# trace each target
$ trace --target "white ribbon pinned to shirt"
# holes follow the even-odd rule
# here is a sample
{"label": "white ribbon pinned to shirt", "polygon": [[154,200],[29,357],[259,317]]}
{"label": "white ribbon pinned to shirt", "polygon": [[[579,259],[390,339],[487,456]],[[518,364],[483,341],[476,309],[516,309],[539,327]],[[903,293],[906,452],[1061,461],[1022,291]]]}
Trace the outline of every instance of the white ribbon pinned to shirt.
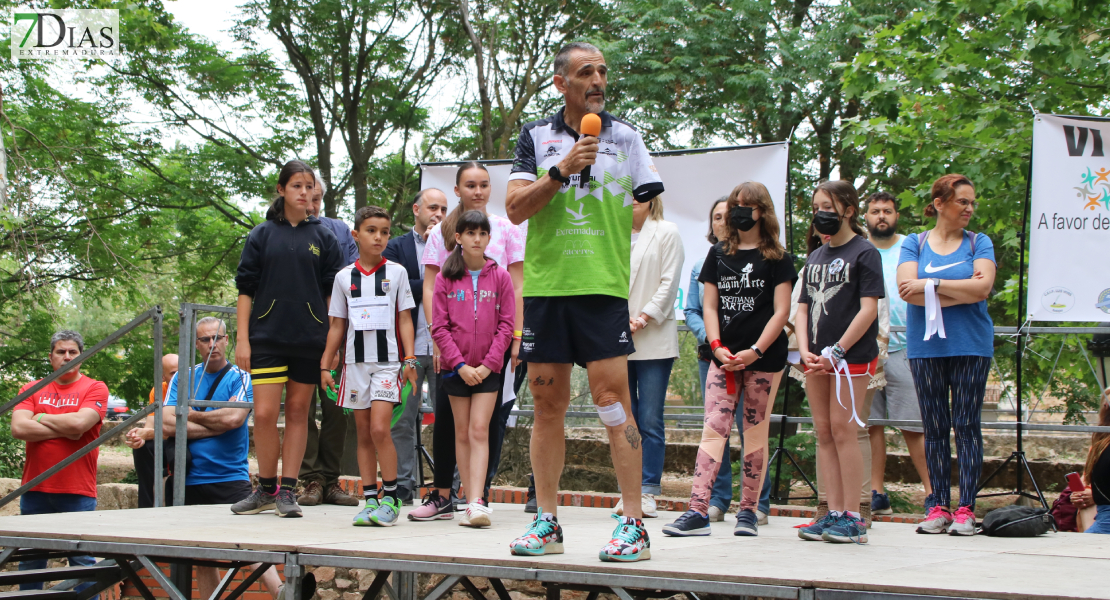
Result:
{"label": "white ribbon pinned to shirt", "polygon": [[850,373],[848,363],[843,359],[835,360],[832,355],[832,347],[826,347],[821,352],[821,356],[828,359],[833,367],[833,373],[835,384],[835,391],[839,405],[846,410],[847,410],[841,399],[841,388],[840,375],[843,374],[847,380],[851,399],[851,420],[853,420],[861,427],[866,427],[866,424],[861,421],[858,415],[855,404],[854,389],[851,383],[851,377],[872,377],[869,372],[854,375]]}
{"label": "white ribbon pinned to shirt", "polygon": [[934,333],[939,335],[940,338],[946,338],[946,334],[944,324],[941,307],[940,298],[933,280],[929,278],[926,282],[924,290],[926,319],[926,329],[924,337],[924,341],[928,341]]}

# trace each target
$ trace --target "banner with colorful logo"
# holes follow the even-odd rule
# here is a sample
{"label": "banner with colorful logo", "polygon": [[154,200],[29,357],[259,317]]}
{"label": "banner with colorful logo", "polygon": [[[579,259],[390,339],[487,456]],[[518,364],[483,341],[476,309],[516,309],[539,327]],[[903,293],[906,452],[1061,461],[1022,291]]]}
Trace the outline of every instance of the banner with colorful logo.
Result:
{"label": "banner with colorful logo", "polygon": [[1035,321],[1110,322],[1110,271],[1102,266],[1100,257],[1110,254],[1110,154],[1110,119],[1051,115],[1037,115],[1034,122],[1033,137],[1029,263],[1028,318]]}
{"label": "banner with colorful logo", "polygon": [[[748,181],[756,181],[766,185],[777,212],[782,239],[785,246],[787,179],[789,147],[785,142],[738,147],[652,153],[653,162],[664,184],[664,219],[677,224],[684,246],[685,258],[676,305],[677,317],[681,320],[692,267],[709,253],[710,245],[706,238],[709,231],[709,210],[716,199],[729,194],[736,185]],[[421,165],[421,189],[438,188],[448,197],[449,208],[454,209],[458,199],[453,190],[458,163],[430,163]],[[483,161],[490,173],[491,185],[490,212],[505,216],[505,195],[512,161]],[[579,216],[568,209],[572,218]]]}

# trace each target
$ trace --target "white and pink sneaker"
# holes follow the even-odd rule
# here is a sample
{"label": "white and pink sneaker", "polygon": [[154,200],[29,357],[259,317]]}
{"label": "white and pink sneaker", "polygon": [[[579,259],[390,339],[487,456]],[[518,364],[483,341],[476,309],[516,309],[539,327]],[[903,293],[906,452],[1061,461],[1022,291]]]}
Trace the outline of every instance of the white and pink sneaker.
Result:
{"label": "white and pink sneaker", "polygon": [[931,508],[924,521],[922,521],[916,531],[921,534],[942,534],[947,533],[949,528],[953,522],[953,518],[947,507],[935,506]]}
{"label": "white and pink sneaker", "polygon": [[954,522],[948,527],[948,535],[969,536],[975,535],[976,529],[976,520],[973,511],[968,507],[964,506],[960,506],[954,516]]}

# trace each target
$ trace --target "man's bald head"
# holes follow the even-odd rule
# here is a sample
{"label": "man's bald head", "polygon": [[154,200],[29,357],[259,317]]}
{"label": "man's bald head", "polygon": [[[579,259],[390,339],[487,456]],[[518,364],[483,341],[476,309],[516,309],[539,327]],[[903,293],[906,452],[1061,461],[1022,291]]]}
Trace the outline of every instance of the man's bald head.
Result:
{"label": "man's bald head", "polygon": [[177,372],[179,367],[179,358],[177,354],[165,354],[162,359],[163,381],[168,383]]}

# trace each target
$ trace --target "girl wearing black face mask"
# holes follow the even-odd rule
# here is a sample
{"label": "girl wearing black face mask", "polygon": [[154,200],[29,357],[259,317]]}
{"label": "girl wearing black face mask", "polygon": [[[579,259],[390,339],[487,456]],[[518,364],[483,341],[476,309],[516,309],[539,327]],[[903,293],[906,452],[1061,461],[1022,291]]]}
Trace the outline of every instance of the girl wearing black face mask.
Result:
{"label": "girl wearing black face mask", "polygon": [[749,182],[738,185],[728,197],[728,235],[711,249],[704,262],[699,279],[704,285],[704,324],[714,358],[706,380],[704,430],[697,457],[690,510],[663,529],[665,534],[675,536],[709,535],[708,513],[711,491],[721,462],[729,459],[724,454],[741,391],[743,395],[744,472],[743,492],[734,535],[757,536],[757,506],[765,472],[769,423],[767,419],[787,356],[787,340],[784,329],[789,314],[791,289],[796,275],[791,258],[781,246],[779,226],[768,190],[761,183]]}
{"label": "girl wearing black face mask", "polygon": [[[806,390],[818,439],[818,451],[822,468],[817,474],[828,499],[829,514],[811,525],[798,531],[803,540],[867,543],[867,531],[860,513],[860,489],[863,476],[863,460],[856,437],[866,415],[862,409],[869,380],[876,370],[878,353],[877,334],[878,299],[885,296],[880,253],[864,236],[858,220],[858,196],[854,187],[846,181],[831,181],[820,184],[813,195],[814,218],[809,235],[810,253],[802,273],[802,285],[795,322],[799,351],[806,368]],[[828,236],[823,246],[818,236]]]}

